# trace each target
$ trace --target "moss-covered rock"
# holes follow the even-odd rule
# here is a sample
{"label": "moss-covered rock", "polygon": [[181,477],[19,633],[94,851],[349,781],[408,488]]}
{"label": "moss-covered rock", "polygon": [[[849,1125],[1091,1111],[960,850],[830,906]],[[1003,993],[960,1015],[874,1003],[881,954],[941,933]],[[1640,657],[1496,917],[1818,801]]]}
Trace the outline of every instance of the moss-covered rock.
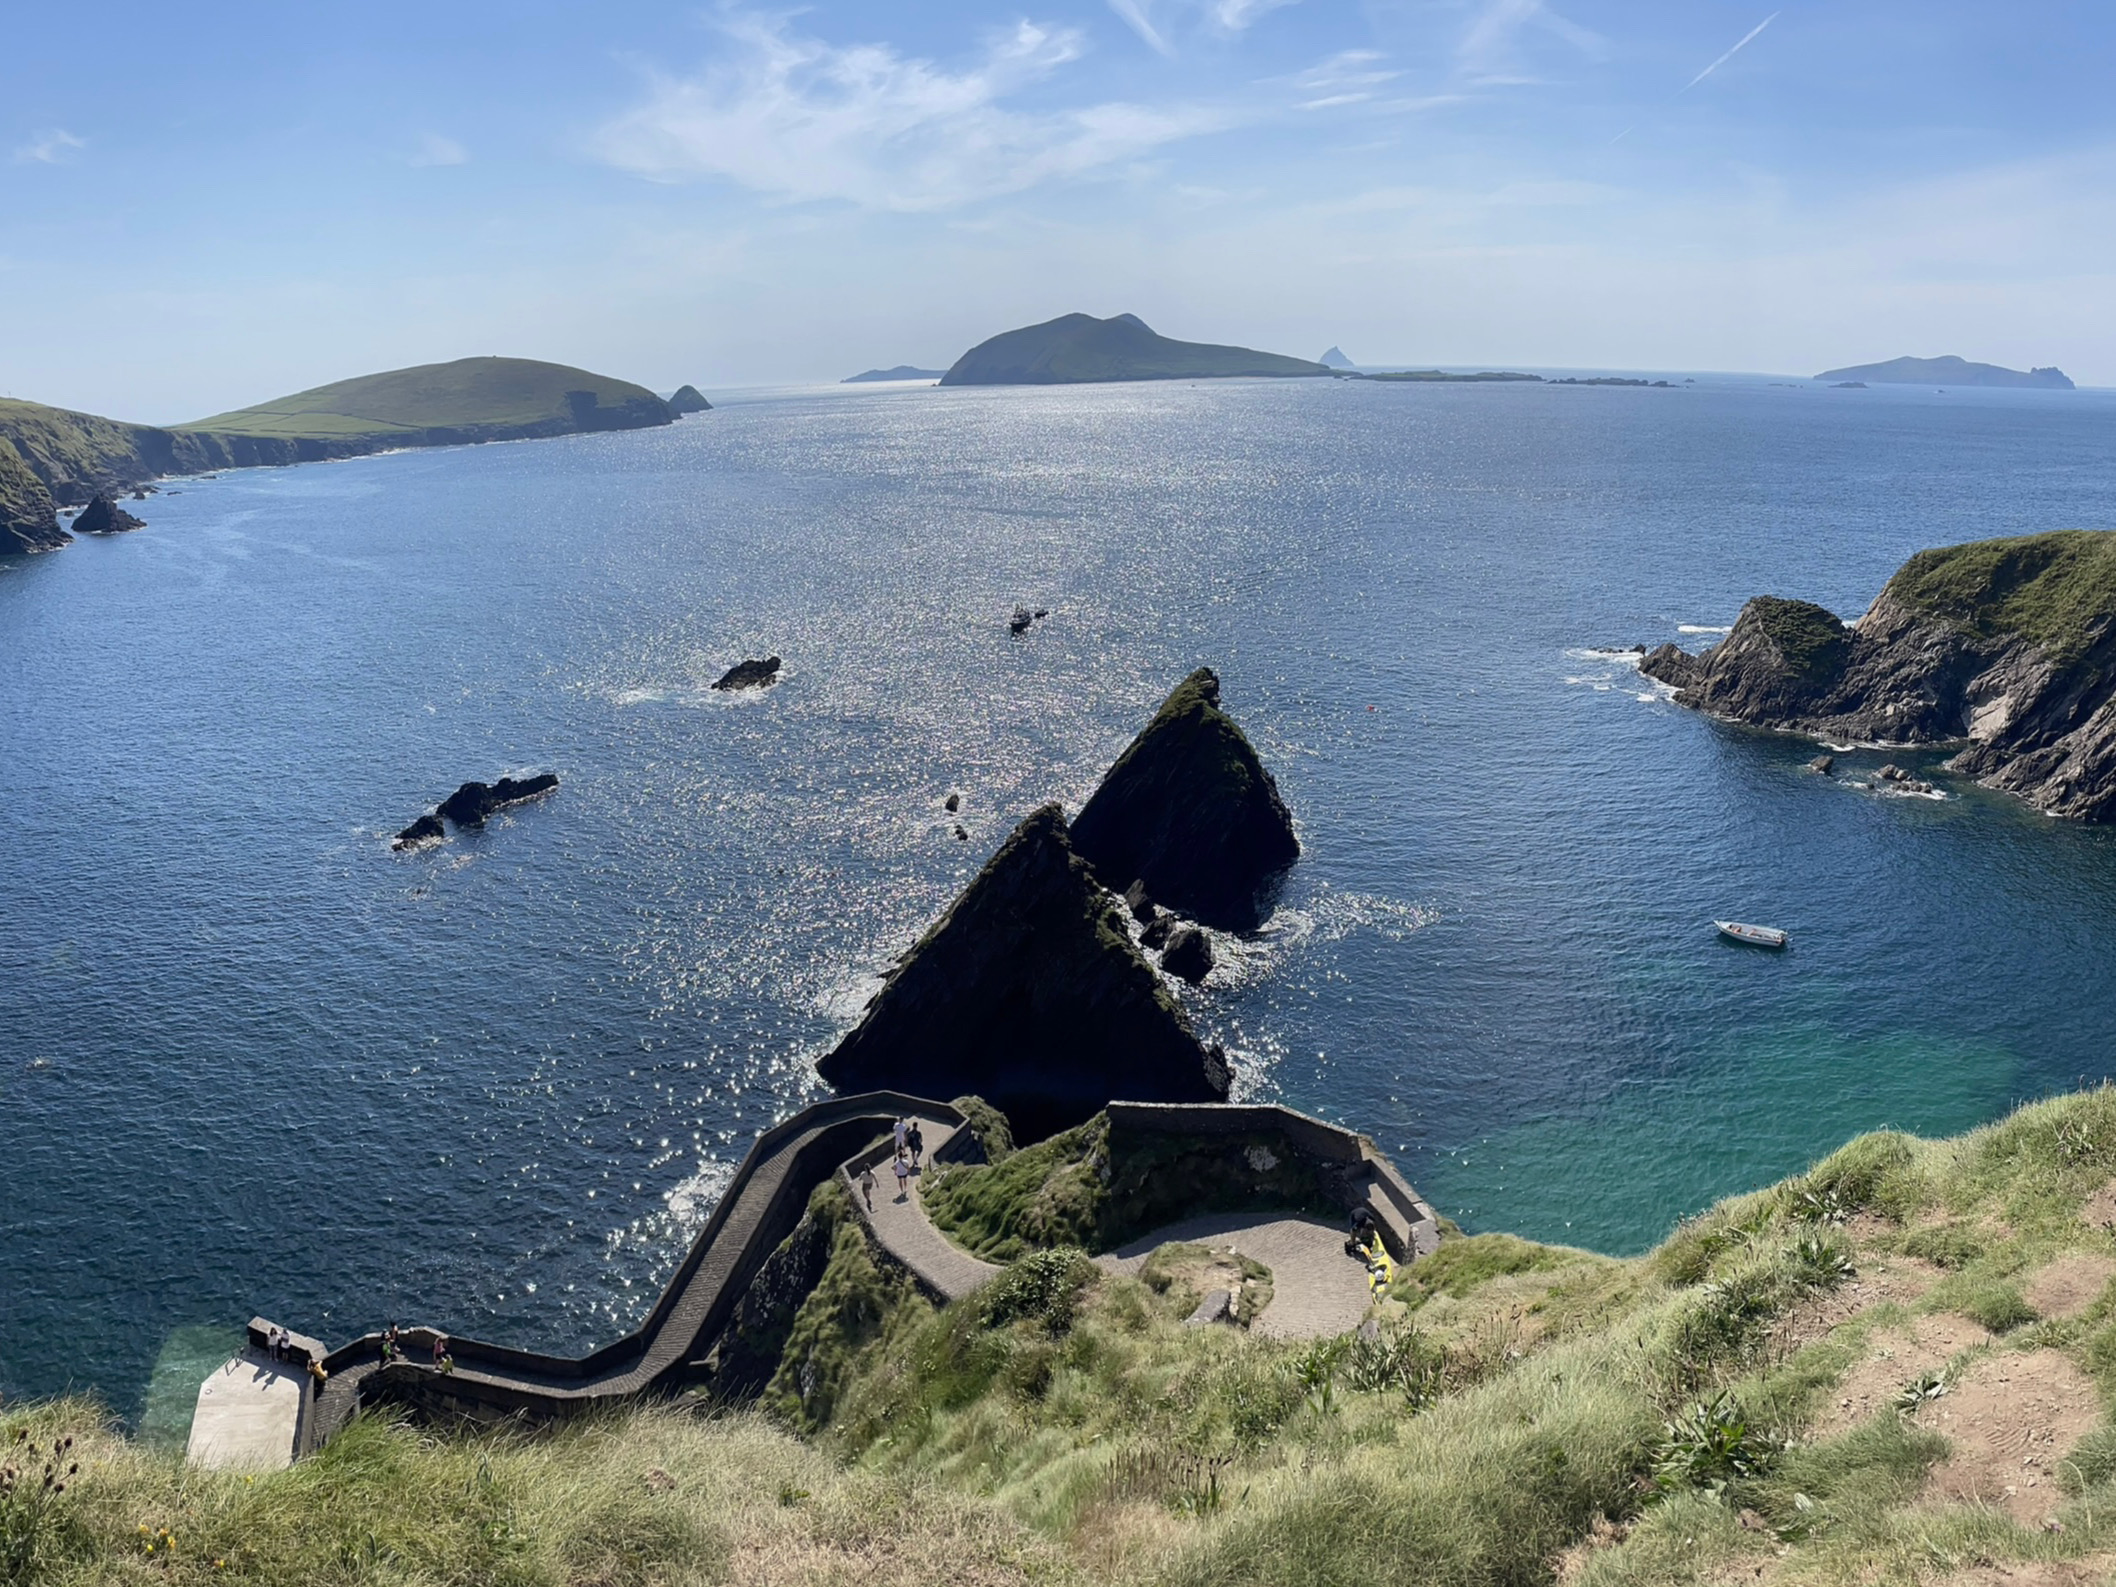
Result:
{"label": "moss-covered rock", "polygon": [[1243,731],[1220,706],[1220,681],[1210,668],[1199,668],[1177,686],[1148,725],[1121,756],[1072,824],[1074,845],[1108,886],[1119,891],[1140,880],[1151,898],[1211,925],[1233,930],[1254,930],[1269,912],[1271,885],[1301,852],[1287,807]]}
{"label": "moss-covered rock", "polygon": [[1088,1118],[1113,1099],[1223,1101],[1229,1084],[1224,1059],[1199,1043],[1180,1007],[1132,943],[1116,906],[1072,849],[1059,807],[1046,805],[1024,820],[947,912],[901,960],[856,1026],[817,1067],[841,1091],[891,1088],[938,1098],[971,1092],[991,1100],[1023,1134],[1033,1138]]}

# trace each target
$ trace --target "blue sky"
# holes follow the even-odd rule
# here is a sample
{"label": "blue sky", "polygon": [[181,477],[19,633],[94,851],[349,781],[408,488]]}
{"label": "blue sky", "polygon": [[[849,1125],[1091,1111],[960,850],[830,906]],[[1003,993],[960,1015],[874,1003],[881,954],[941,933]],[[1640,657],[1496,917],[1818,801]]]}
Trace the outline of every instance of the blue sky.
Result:
{"label": "blue sky", "polygon": [[1138,313],[1165,333],[1313,355],[1335,342],[1360,361],[1802,372],[1908,352],[2063,366],[2082,382],[2116,385],[2116,5],[2058,0],[2005,8],[1980,0],[1030,0],[1018,8],[941,3],[805,6],[391,2],[355,8],[236,4],[15,8],[0,62],[0,392],[166,423],[369,369],[491,351],[572,361],[667,389],[833,378],[875,363],[945,362],[988,333],[1071,310]]}

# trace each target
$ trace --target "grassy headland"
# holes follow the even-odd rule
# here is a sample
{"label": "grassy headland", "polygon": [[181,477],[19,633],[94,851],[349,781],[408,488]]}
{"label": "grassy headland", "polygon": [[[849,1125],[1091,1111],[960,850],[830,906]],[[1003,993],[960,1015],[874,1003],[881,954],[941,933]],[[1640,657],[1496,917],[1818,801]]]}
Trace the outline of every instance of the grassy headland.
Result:
{"label": "grassy headland", "polygon": [[165,428],[135,424],[29,402],[0,400],[0,439],[9,440],[61,505],[85,503],[93,493],[132,490],[159,477],[355,456],[388,448],[536,437],[667,424],[673,416],[667,404],[644,388],[567,366],[520,359],[475,358],[360,377],[184,425]]}
{"label": "grassy headland", "polygon": [[[555,1430],[437,1434],[370,1417],[310,1463],[253,1481],[189,1471],[118,1436],[82,1401],[0,1415],[0,1439],[73,1433],[80,1471],[41,1526],[25,1580],[306,1582],[1073,1581],[1204,1584],[1539,1584],[2088,1582],[2106,1578],[2116,1557],[2116,1090],[2041,1102],[1956,1141],[1863,1136],[1796,1179],[1721,1203],[1640,1259],[1620,1260],[1493,1235],[1456,1239],[1400,1275],[1369,1336],[1287,1345],[1231,1327],[1183,1328],[1197,1252],[1180,1252],[1138,1281],[1102,1274],[1066,1245],[1036,1246],[1027,1212],[1085,1158],[1076,1150],[1013,1153],[976,1200],[982,1223],[1009,1229],[1028,1253],[986,1291],[938,1309],[878,1263],[832,1188],[816,1209],[836,1222],[831,1259],[758,1408],[661,1407]],[[1079,1220],[1053,1219],[1041,1237],[1068,1238]]]}
{"label": "grassy headland", "polygon": [[2116,531],[2071,530],[1974,542],[1916,553],[1891,579],[1886,593],[1912,609],[1937,616],[1982,639],[2018,635],[2036,644],[2060,665],[2079,658],[2116,616]]}

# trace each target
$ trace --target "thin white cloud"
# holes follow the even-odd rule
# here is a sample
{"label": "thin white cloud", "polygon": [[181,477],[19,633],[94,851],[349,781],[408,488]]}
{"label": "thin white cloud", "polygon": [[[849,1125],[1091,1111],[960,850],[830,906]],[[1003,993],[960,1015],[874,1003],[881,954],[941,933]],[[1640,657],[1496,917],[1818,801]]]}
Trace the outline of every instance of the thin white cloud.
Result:
{"label": "thin white cloud", "polygon": [[420,148],[409,157],[409,164],[415,167],[434,167],[462,165],[468,163],[469,155],[464,146],[455,140],[436,134],[429,133],[423,138]]}
{"label": "thin white cloud", "polygon": [[1477,84],[1517,84],[1539,80],[1523,65],[1527,38],[1536,32],[1558,37],[1587,59],[1600,60],[1607,55],[1607,43],[1601,36],[1552,10],[1543,0],[1485,0],[1457,41],[1454,64],[1457,76]]}
{"label": "thin white cloud", "polygon": [[1710,76],[1764,32],[1781,13],[1773,12],[1748,32],[1730,48],[1704,68],[1678,92],[1686,93]]}
{"label": "thin white cloud", "polygon": [[1245,30],[1261,17],[1269,12],[1298,2],[1298,0],[1217,0],[1211,7],[1212,18],[1219,28],[1228,32],[1240,32]]}
{"label": "thin white cloud", "polygon": [[1400,77],[1401,72],[1383,67],[1384,55],[1379,51],[1356,49],[1338,53],[1297,74],[1292,80],[1294,87],[1306,97],[1300,101],[1301,108],[1311,110],[1364,102],[1372,99],[1383,85]]}
{"label": "thin white cloud", "polygon": [[1173,57],[1174,51],[1171,41],[1153,22],[1147,8],[1136,0],[1107,0],[1111,10],[1121,19],[1152,49],[1166,57]]}
{"label": "thin white cloud", "polygon": [[1163,146],[1234,124],[1232,113],[1207,107],[1155,107],[1113,102],[1032,114],[1006,108],[1007,98],[1078,59],[1085,45],[1077,31],[1023,22],[987,38],[980,58],[960,71],[900,54],[886,44],[835,45],[791,32],[787,18],[730,11],[717,24],[732,47],[728,57],[691,78],[652,77],[645,102],[599,130],[592,147],[608,163],[651,179],[672,181],[715,176],[787,200],[845,200],[865,207],[905,211],[939,210],[1124,166]]}
{"label": "thin white cloud", "polygon": [[60,128],[40,129],[13,151],[13,161],[18,164],[66,164],[87,147],[86,140]]}

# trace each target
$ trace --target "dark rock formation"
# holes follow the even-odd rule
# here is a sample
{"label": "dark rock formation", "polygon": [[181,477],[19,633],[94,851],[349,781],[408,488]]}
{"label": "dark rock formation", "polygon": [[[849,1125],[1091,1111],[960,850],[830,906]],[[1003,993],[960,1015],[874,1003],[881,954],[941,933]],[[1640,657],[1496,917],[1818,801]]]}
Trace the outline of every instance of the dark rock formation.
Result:
{"label": "dark rock formation", "polygon": [[687,384],[678,389],[668,401],[669,410],[679,417],[711,410],[711,405],[695,386]]}
{"label": "dark rock formation", "polygon": [[416,819],[395,837],[393,847],[400,850],[412,849],[445,837],[444,820],[458,828],[479,828],[489,816],[502,808],[534,799],[558,787],[559,779],[555,774],[545,773],[521,779],[503,777],[491,785],[480,781],[465,782],[433,811]]}
{"label": "dark rock formation", "polygon": [[1173,917],[1165,913],[1157,913],[1154,919],[1145,923],[1139,939],[1142,947],[1157,951],[1164,948],[1177,924]]}
{"label": "dark rock formation", "polygon": [[105,494],[97,493],[79,514],[71,527],[76,534],[115,534],[139,529],[145,526],[142,520],[114,504]]}
{"label": "dark rock formation", "polygon": [[554,774],[545,773],[518,780],[504,777],[494,784],[473,781],[464,783],[438,807],[437,814],[458,827],[480,826],[488,816],[504,807],[538,797],[556,788],[560,779]]}
{"label": "dark rock formation", "polygon": [[959,811],[961,802],[959,793],[951,792],[944,801],[944,810],[953,815]]}
{"label": "dark rock formation", "polygon": [[58,524],[53,498],[43,483],[5,439],[0,438],[0,555],[27,554],[61,548],[71,542],[72,536]]}
{"label": "dark rock formation", "polygon": [[1113,888],[1141,881],[1158,902],[1220,929],[1254,930],[1269,913],[1271,886],[1300,853],[1289,815],[1273,780],[1238,725],[1219,708],[1219,681],[1210,669],[1200,668],[1174,690],[1152,721],[1124,752],[1073,823],[1074,845]]}
{"label": "dark rock formation", "polygon": [[1161,913],[1149,895],[1143,882],[1135,880],[1123,895],[1125,904],[1135,919],[1143,925],[1152,923]]}
{"label": "dark rock formation", "polygon": [[1665,645],[1643,659],[1642,671],[1678,687],[1677,702],[1741,721],[1844,740],[1903,745],[1968,741],[1949,766],[2052,813],[2099,820],[2116,818],[2116,531],[2063,531],[1920,552],[1897,572],[1865,615],[1849,628],[1817,605],[1762,596],[1749,603],[1724,641],[1694,656]]}
{"label": "dark rock formation", "polygon": [[1162,968],[1194,985],[1202,982],[1213,967],[1214,955],[1209,936],[1195,926],[1186,924],[1173,930],[1169,936],[1162,960]]}
{"label": "dark rock formation", "polygon": [[1001,1108],[1026,1139],[1086,1120],[1113,1098],[1180,1101],[1224,1100],[1229,1082],[1225,1063],[1201,1046],[1177,1003],[1128,937],[1115,905],[1071,846],[1061,811],[1054,805],[1036,810],[1018,827],[944,915],[898,963],[857,1024],[817,1066],[822,1077],[843,1092],[890,1087],[932,1097],[974,1092]]}
{"label": "dark rock formation", "polygon": [[780,658],[776,655],[760,660],[744,660],[728,670],[710,687],[715,690],[728,691],[765,687],[774,683],[782,665]]}
{"label": "dark rock formation", "polygon": [[392,844],[393,848],[401,851],[412,849],[443,840],[446,834],[443,822],[437,814],[429,812],[420,816],[397,834]]}
{"label": "dark rock formation", "polygon": [[1825,754],[1815,758],[1808,763],[1808,769],[1824,776],[1833,775],[1835,765],[1834,756]]}
{"label": "dark rock formation", "polygon": [[1027,632],[1034,620],[1035,614],[1025,607],[1017,607],[1009,621],[1008,625],[1011,632],[1018,636]]}

